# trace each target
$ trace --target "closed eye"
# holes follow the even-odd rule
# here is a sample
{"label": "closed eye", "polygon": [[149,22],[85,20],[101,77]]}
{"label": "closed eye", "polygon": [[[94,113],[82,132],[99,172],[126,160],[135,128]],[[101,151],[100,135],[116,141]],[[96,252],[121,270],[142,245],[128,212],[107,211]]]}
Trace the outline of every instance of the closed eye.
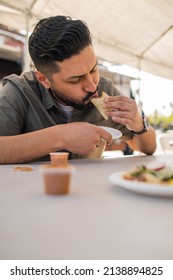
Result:
{"label": "closed eye", "polygon": [[72,80],[68,81],[70,83],[75,84],[80,82],[81,78],[82,77],[77,77]]}

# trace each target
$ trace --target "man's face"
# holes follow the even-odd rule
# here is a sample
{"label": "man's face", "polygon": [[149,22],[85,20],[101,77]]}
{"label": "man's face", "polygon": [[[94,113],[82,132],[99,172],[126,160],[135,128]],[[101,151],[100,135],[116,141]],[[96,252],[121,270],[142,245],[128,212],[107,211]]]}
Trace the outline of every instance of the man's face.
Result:
{"label": "man's face", "polygon": [[98,70],[97,59],[92,46],[90,45],[85,48],[81,53],[63,61],[64,62],[57,62],[60,68],[60,72],[56,73],[51,76],[51,80],[49,79],[46,87],[51,89],[54,95],[56,99],[65,104],[74,105],[84,105],[88,103],[90,97],[98,97],[97,91],[97,87],[99,82],[99,74]]}

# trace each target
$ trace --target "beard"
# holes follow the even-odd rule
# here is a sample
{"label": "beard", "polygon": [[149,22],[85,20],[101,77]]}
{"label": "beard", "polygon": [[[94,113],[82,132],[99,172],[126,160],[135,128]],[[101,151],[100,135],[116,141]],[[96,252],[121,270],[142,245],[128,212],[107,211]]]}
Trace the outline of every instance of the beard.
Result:
{"label": "beard", "polygon": [[53,96],[58,102],[63,104],[67,106],[70,106],[76,109],[83,111],[91,105],[90,99],[92,95],[96,93],[98,89],[98,85],[96,89],[94,92],[88,92],[86,96],[84,97],[82,101],[78,101],[68,96],[64,96],[61,92],[51,89],[51,92]]}

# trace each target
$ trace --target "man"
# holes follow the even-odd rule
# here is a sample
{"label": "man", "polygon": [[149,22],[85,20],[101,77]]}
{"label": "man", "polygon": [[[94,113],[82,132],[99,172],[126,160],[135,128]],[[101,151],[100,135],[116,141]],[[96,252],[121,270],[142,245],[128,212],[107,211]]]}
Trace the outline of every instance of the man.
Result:
{"label": "man", "polygon": [[[20,76],[14,75],[5,78],[3,82],[4,86],[1,91],[0,98],[0,163],[17,163],[43,159],[48,159],[45,156],[54,151],[66,150],[70,152],[72,159],[77,155],[83,155],[88,153],[93,150],[100,141],[101,138],[106,140],[110,150],[116,148],[112,141],[112,136],[106,131],[99,126],[108,126],[116,128],[122,131],[123,135],[122,140],[127,142],[132,149],[140,151],[146,154],[152,154],[156,148],[156,138],[154,130],[150,127],[145,127],[145,122],[134,100],[130,98],[122,96],[120,94],[113,85],[111,81],[99,76],[97,61],[92,44],[91,34],[86,24],[80,20],[73,20],[69,17],[61,16],[47,18],[39,21],[29,39],[29,49],[30,55],[36,68],[35,72],[24,73]],[[109,118],[106,121],[90,101],[91,98],[100,96],[103,90],[111,97],[105,100],[104,107]]]}

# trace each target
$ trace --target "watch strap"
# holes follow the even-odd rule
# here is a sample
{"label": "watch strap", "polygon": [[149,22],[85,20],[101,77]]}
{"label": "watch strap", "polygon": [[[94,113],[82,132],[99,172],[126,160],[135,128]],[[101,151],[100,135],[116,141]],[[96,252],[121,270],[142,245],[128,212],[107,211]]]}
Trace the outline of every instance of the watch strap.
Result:
{"label": "watch strap", "polygon": [[143,129],[140,131],[136,132],[132,130],[131,132],[135,135],[139,135],[143,134],[149,130],[149,124],[148,124],[146,116],[142,116],[143,124]]}

